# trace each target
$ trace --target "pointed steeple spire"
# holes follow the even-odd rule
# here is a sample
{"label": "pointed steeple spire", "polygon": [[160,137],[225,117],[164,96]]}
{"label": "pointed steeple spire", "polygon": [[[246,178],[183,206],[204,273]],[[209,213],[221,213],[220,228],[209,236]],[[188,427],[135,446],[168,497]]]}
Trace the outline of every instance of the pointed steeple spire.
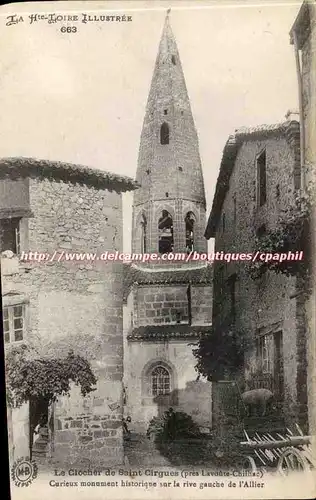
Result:
{"label": "pointed steeple spire", "polygon": [[[184,249],[185,234],[184,227],[185,214],[182,214],[182,200],[192,201],[192,207],[197,208],[196,213],[200,211],[200,206],[196,207],[196,203],[202,206],[205,212],[205,197],[203,179],[199,151],[198,140],[183,72],[176,41],[170,25],[170,9],[168,9],[164,23],[147,103],[140,144],[137,173],[136,178],[142,187],[134,193],[134,224],[137,225],[136,206],[165,202],[169,207],[169,213],[173,212],[173,217],[179,219],[176,226],[175,220],[173,229],[175,236],[175,250]],[[143,206],[147,222],[151,227],[147,227],[147,234],[151,242],[148,247],[155,251],[157,234],[157,228],[156,213],[147,214],[149,209]],[[202,227],[203,218],[199,218]],[[201,227],[201,235],[205,229]],[[175,233],[181,231],[181,236]]]}
{"label": "pointed steeple spire", "polygon": [[156,59],[148,100],[146,112],[152,113],[154,105],[152,100],[160,101],[161,99],[169,105],[176,97],[178,106],[190,107],[185,81],[176,41],[170,23],[170,9],[168,9],[165,20],[159,45],[158,53]]}

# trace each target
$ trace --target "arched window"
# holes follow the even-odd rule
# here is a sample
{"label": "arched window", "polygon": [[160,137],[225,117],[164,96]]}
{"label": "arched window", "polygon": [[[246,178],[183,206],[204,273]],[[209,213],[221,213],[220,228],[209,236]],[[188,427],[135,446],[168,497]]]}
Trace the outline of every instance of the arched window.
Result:
{"label": "arched window", "polygon": [[160,142],[162,145],[166,145],[169,144],[169,127],[167,123],[165,122],[161,125],[160,132]]}
{"label": "arched window", "polygon": [[158,223],[159,240],[158,251],[162,254],[169,253],[173,252],[174,247],[173,228],[173,221],[171,216],[169,212],[164,209]]}
{"label": "arched window", "polygon": [[171,390],[171,386],[170,373],[165,367],[161,366],[157,366],[152,370],[151,377],[151,388],[152,396],[165,395],[170,394]]}
{"label": "arched window", "polygon": [[194,250],[194,228],[195,222],[196,220],[194,215],[193,212],[188,212],[185,218],[186,241],[186,250],[188,253]]}
{"label": "arched window", "polygon": [[147,222],[146,218],[144,214],[143,213],[141,218],[140,225],[140,234],[141,242],[140,240],[141,248],[141,253],[146,253],[147,249]]}

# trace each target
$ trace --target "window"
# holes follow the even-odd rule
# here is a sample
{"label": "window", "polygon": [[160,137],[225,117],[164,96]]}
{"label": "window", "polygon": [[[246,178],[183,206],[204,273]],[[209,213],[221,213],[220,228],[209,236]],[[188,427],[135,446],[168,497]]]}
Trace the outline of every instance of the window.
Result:
{"label": "window", "polygon": [[187,292],[188,310],[188,322],[190,326],[192,323],[192,310],[191,293],[191,285],[188,285]]}
{"label": "window", "polygon": [[277,332],[275,333],[261,336],[258,340],[258,359],[261,370],[264,374],[272,374],[273,390],[275,395],[281,398],[283,394],[283,351],[282,332]]}
{"label": "window", "polygon": [[259,359],[260,367],[263,373],[271,373],[272,371],[272,367],[273,345],[273,336],[271,335],[263,335],[259,340],[259,344],[258,349],[259,351],[258,356],[259,354]]}
{"label": "window", "polygon": [[145,253],[147,250],[147,222],[146,218],[144,214],[142,214],[141,222],[140,223],[141,233],[140,238],[141,236],[141,253]]}
{"label": "window", "polygon": [[177,311],[176,314],[176,323],[179,324],[181,323],[182,319],[182,313],[181,311]]}
{"label": "window", "polygon": [[266,151],[264,150],[257,158],[257,200],[258,206],[263,206],[266,202],[267,190],[266,167]]}
{"label": "window", "polygon": [[161,366],[156,366],[153,370],[151,376],[151,382],[152,396],[154,396],[170,394],[171,390],[170,383],[170,373],[165,367]]}
{"label": "window", "polygon": [[266,234],[266,226],[267,225],[263,224],[257,229],[256,234],[257,238],[259,239],[265,236]]}
{"label": "window", "polygon": [[259,359],[260,367],[264,374],[265,373],[270,373],[271,369],[271,350],[270,341],[271,339],[269,335],[265,335],[259,339],[258,346],[258,355]]}
{"label": "window", "polygon": [[3,320],[4,338],[4,342],[7,343],[22,341],[24,337],[25,324],[24,317],[24,304],[9,306],[4,306],[3,311]]}
{"label": "window", "polygon": [[225,266],[221,265],[217,268],[217,281],[219,293],[220,296],[222,296],[224,291],[224,267]]}
{"label": "window", "polygon": [[158,251],[162,254],[169,253],[173,252],[174,247],[173,226],[173,221],[171,216],[169,212],[164,209],[158,223],[159,240]]}
{"label": "window", "polygon": [[167,115],[168,111],[167,109],[164,109],[164,115]]}
{"label": "window", "polygon": [[237,201],[236,194],[234,194],[233,199],[233,220],[234,224],[236,224],[237,218]]}
{"label": "window", "polygon": [[9,219],[4,219],[0,220],[0,251],[2,252],[6,250],[11,250],[15,254],[20,254],[20,218],[11,218]]}
{"label": "window", "polygon": [[162,145],[166,145],[169,144],[169,127],[167,123],[165,122],[161,125],[160,134],[160,142]]}
{"label": "window", "polygon": [[173,65],[176,65],[176,59],[175,55],[172,55],[171,57],[171,61]]}
{"label": "window", "polygon": [[186,240],[186,249],[187,253],[189,253],[194,250],[194,228],[195,222],[196,220],[194,215],[193,212],[188,212],[185,218],[185,222]]}
{"label": "window", "polygon": [[229,277],[229,281],[230,301],[230,313],[232,322],[235,323],[236,317],[236,284],[237,276],[238,275],[234,274]]}

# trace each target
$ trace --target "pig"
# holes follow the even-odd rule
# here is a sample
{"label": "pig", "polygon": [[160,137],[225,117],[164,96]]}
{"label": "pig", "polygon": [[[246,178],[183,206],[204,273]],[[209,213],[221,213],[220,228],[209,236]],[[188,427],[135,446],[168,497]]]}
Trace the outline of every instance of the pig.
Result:
{"label": "pig", "polygon": [[266,416],[267,406],[272,404],[274,396],[270,390],[262,388],[258,388],[260,389],[255,389],[244,392],[241,396],[244,405],[248,410],[248,416],[251,416],[253,408],[256,408],[258,416]]}

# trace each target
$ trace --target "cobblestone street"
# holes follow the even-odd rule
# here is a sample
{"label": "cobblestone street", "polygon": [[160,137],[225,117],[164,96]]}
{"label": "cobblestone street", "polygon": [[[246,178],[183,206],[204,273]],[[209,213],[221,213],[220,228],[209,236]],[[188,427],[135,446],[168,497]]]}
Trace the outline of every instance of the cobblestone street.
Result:
{"label": "cobblestone street", "polygon": [[125,465],[134,466],[147,467],[158,466],[162,467],[170,465],[168,460],[159,453],[155,446],[154,442],[143,435],[134,433],[131,433],[131,439],[124,442]]}

